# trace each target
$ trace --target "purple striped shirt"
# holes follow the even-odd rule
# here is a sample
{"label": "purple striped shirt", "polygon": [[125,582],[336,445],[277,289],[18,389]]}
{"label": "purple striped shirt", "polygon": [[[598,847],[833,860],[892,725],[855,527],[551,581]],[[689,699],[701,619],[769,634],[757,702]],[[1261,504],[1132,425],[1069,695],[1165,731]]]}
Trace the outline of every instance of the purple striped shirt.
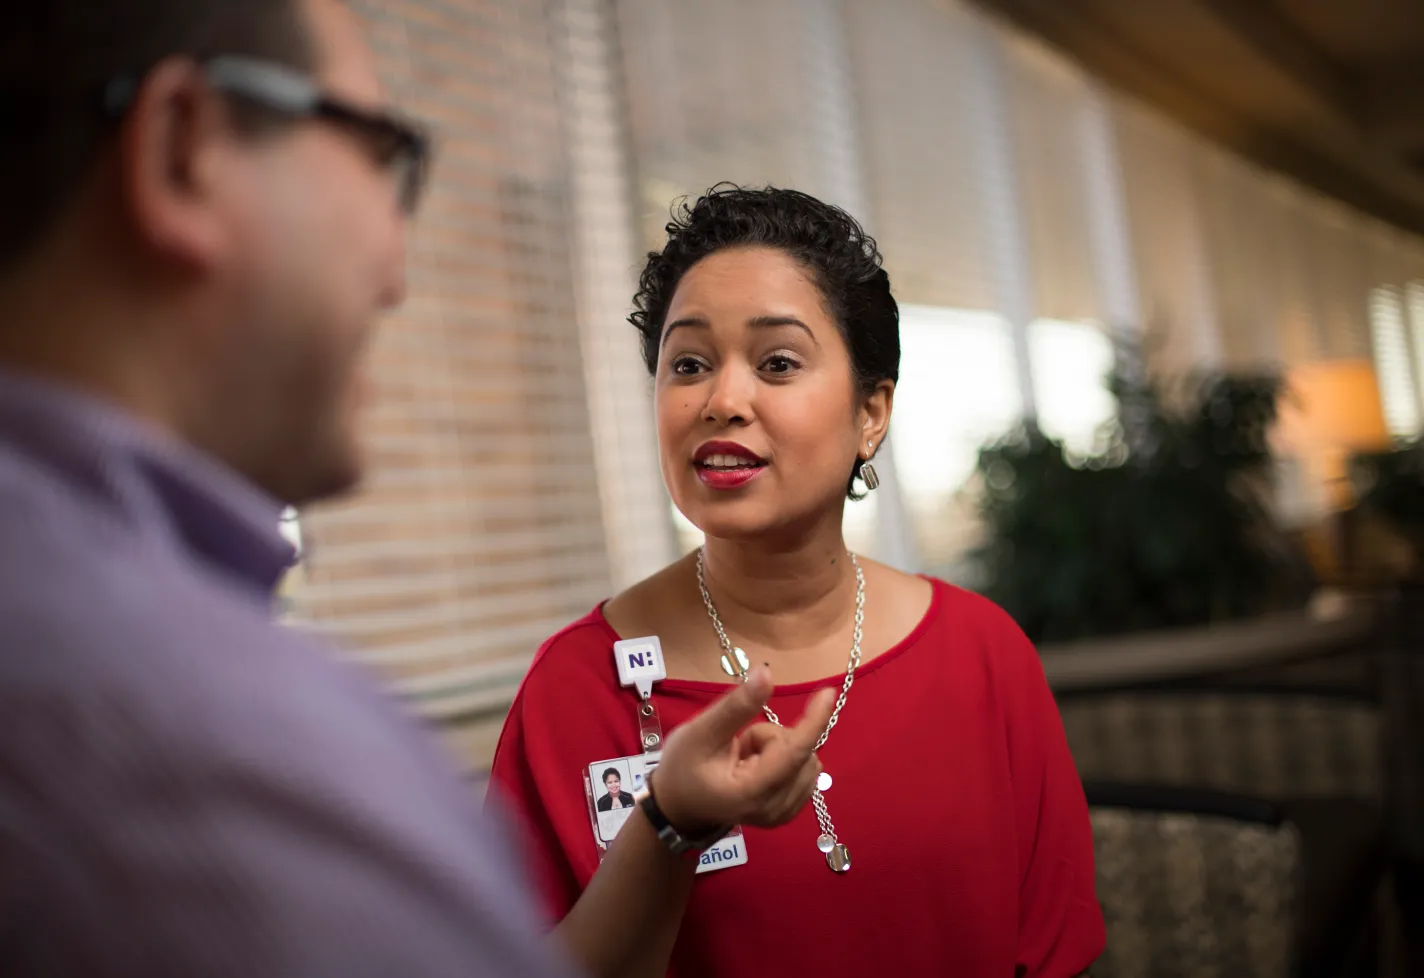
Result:
{"label": "purple striped shirt", "polygon": [[94,401],[20,376],[0,373],[0,973],[29,975],[242,976],[564,976],[570,972],[536,936],[536,915],[504,835],[416,724],[316,640],[271,623],[272,589],[293,557],[277,528],[280,507],[220,465]]}

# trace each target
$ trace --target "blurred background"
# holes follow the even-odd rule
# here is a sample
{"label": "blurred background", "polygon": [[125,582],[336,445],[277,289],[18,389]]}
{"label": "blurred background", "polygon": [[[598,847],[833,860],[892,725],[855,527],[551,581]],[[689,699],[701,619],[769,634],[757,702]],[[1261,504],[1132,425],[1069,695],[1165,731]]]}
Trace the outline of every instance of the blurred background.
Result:
{"label": "blurred background", "polygon": [[372,359],[378,394],[368,428],[375,469],[362,494],[340,505],[290,515],[285,527],[305,552],[283,591],[292,621],[330,633],[445,735],[475,779],[487,768],[502,717],[540,641],[698,542],[661,488],[646,378],[626,316],[643,252],[660,246],[670,203],[722,181],[795,187],[847,208],[879,239],[902,311],[903,368],[891,438],[877,460],[882,488],[847,509],[847,538],[857,550],[991,594],[1038,641],[1093,808],[1110,951],[1094,974],[1424,974],[1413,949],[1424,860],[1424,422],[1424,0],[361,0],[395,102],[438,127],[437,182],[414,235],[409,303],[380,333]]}

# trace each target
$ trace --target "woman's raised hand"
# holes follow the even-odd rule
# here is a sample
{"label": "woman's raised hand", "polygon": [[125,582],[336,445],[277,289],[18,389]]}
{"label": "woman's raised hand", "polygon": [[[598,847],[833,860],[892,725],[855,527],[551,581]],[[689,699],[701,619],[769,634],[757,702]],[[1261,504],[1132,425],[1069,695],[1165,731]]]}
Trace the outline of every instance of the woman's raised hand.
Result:
{"label": "woman's raised hand", "polygon": [[725,825],[777,826],[792,819],[810,799],[821,766],[813,751],[835,704],[836,689],[826,688],[813,697],[799,721],[789,728],[758,720],[773,688],[770,671],[760,666],[751,672],[745,682],[668,736],[656,774],[655,793],[658,806],[672,825],[685,836],[697,838]]}

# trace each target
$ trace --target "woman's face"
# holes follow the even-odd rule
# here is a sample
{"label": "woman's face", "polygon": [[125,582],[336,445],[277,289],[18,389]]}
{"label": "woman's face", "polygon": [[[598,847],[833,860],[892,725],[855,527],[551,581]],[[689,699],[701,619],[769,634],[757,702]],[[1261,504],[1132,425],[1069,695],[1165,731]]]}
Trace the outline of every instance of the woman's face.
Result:
{"label": "woman's face", "polygon": [[662,472],[671,496],[681,511],[710,537],[744,538],[832,519],[838,528],[846,486],[857,453],[868,454],[867,442],[879,443],[889,419],[893,384],[887,381],[867,400],[856,390],[849,350],[808,273],[786,253],[766,247],[719,251],[696,264],[683,277],[668,308],[656,378],[656,410]]}

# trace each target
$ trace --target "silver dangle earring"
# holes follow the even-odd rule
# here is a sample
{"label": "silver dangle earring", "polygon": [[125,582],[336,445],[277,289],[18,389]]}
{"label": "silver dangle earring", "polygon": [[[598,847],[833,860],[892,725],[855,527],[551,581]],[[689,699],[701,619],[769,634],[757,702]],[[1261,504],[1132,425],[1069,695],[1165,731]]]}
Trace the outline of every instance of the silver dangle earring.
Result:
{"label": "silver dangle earring", "polygon": [[[867,490],[872,491],[876,489],[880,484],[878,474],[868,456],[862,463],[860,474]],[[873,456],[874,443],[869,441],[868,446],[869,451]]]}

